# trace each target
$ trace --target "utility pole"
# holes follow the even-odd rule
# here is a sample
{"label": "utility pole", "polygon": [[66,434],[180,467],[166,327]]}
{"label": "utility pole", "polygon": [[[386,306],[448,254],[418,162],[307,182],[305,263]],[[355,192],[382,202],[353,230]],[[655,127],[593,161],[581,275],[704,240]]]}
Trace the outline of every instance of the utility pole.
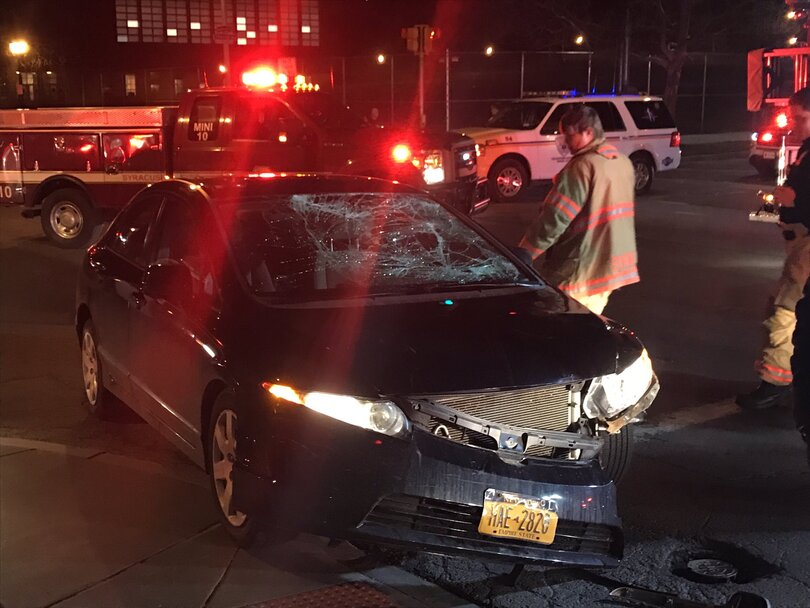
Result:
{"label": "utility pole", "polygon": [[[223,85],[228,86],[230,83],[230,76],[231,68],[229,52],[229,42],[223,42],[223,65],[225,66],[225,70],[223,77]],[[230,31],[231,24],[228,24],[228,21],[226,9],[226,0],[221,0],[221,8],[223,32],[227,29],[227,32],[231,32]],[[228,36],[228,33],[224,35]]]}
{"label": "utility pole", "polygon": [[628,88],[629,80],[629,64],[630,42],[631,29],[630,12],[629,4],[626,9],[625,22],[623,64],[621,87],[621,93],[626,93]]}
{"label": "utility pole", "polygon": [[429,53],[432,47],[433,40],[439,36],[439,31],[427,24],[422,24],[411,27],[401,29],[402,38],[406,39],[407,43],[407,49],[418,55],[419,65],[419,109],[420,125],[423,129],[426,124],[426,118],[424,108],[424,56]]}

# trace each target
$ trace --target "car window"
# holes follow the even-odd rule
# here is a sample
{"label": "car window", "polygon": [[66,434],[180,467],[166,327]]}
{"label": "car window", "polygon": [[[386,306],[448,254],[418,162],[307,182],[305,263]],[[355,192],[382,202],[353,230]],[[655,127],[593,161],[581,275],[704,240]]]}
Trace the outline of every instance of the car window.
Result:
{"label": "car window", "polygon": [[149,196],[135,201],[124,209],[115,220],[109,230],[106,243],[107,247],[138,266],[146,267],[147,239],[150,229],[154,225],[162,198],[158,196]]}
{"label": "car window", "polygon": [[221,98],[217,96],[204,96],[196,99],[193,103],[189,119],[189,125],[188,138],[193,141],[213,141],[218,139],[221,105]]}
{"label": "car window", "polygon": [[62,134],[50,132],[32,132],[22,134],[22,146],[24,150],[24,169],[28,171],[37,170],[48,170],[78,172],[101,170],[101,156],[99,146],[99,136],[94,133],[70,133]]}
{"label": "car window", "polygon": [[675,129],[675,123],[666,106],[662,100],[652,100],[646,101],[640,100],[638,101],[626,101],[625,104],[634,122],[639,129]]}
{"label": "car window", "polygon": [[105,133],[102,137],[102,141],[105,165],[119,167],[124,170],[141,171],[161,171],[164,167],[160,133],[150,133],[134,131],[118,133]]}
{"label": "car window", "polygon": [[536,128],[540,123],[550,108],[552,104],[547,102],[513,102],[498,109],[497,113],[489,119],[487,126],[515,130],[530,130]]}
{"label": "car window", "polygon": [[282,103],[276,100],[262,100],[258,103],[246,98],[239,100],[234,116],[233,127],[233,139],[239,139],[256,140],[283,143],[294,143],[299,142],[305,125]]}
{"label": "car window", "polygon": [[586,104],[594,109],[598,114],[603,126],[605,133],[625,130],[625,126],[617,108],[613,102],[605,101],[603,102],[590,102]]}
{"label": "car window", "polygon": [[217,273],[211,255],[210,239],[216,238],[211,229],[212,224],[208,209],[201,204],[194,204],[186,200],[174,197],[168,197],[160,215],[158,234],[151,263],[174,262],[187,266],[192,276],[192,295],[195,300],[207,302],[214,307],[219,300],[219,292],[216,282]]}
{"label": "car window", "polygon": [[[585,104],[593,108],[599,116],[606,133],[625,130],[625,126],[618,110],[612,102],[589,102]],[[546,135],[557,135],[559,132],[559,124],[560,120],[565,113],[578,102],[560,103],[556,108],[555,108],[542,128],[540,133]]]}
{"label": "car window", "polygon": [[482,235],[433,201],[417,194],[393,193],[327,193],[269,197],[240,202],[236,205],[220,204],[221,213],[231,208],[228,222],[232,248],[244,278],[253,291],[260,294],[317,295],[324,292],[347,292],[351,295],[428,291],[432,288],[473,284],[511,285],[517,282],[535,283],[535,279],[526,275]]}

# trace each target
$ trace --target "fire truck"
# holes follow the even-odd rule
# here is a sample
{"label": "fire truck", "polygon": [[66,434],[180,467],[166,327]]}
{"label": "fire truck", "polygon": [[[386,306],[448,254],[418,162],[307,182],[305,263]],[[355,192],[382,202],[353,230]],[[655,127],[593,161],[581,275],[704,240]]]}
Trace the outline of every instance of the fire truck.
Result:
{"label": "fire truck", "polygon": [[[756,130],[752,135],[749,162],[763,177],[774,177],[777,172],[777,158],[784,138],[786,153],[786,161],[788,165],[794,161],[801,143],[792,138],[789,127],[788,106],[789,99],[792,94],[808,85],[808,67],[810,59],[809,37],[807,42],[795,37],[790,41],[796,45],[791,47],[753,50],[748,53],[748,75],[747,108],[749,112],[757,112]],[[804,0],[786,0],[789,10],[786,17],[791,21],[801,22],[806,30],[810,3]]]}
{"label": "fire truck", "polygon": [[215,176],[307,172],[324,172],[381,177],[413,185],[469,215],[487,207],[486,178],[478,179],[475,141],[462,135],[403,128],[382,128],[366,125],[356,114],[300,75],[292,82],[267,68],[244,73],[242,87],[192,89],[182,97],[178,107],[71,108],[0,111],[0,201],[21,204],[24,217],[40,218],[43,233],[60,247],[73,248],[89,245],[99,224],[110,219],[138,190],[153,182],[174,177],[200,182]]}

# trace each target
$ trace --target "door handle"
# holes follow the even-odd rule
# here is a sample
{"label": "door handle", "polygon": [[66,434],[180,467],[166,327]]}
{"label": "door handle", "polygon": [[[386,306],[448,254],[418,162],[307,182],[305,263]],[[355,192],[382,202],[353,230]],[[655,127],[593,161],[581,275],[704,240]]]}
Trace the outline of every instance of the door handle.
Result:
{"label": "door handle", "polygon": [[140,309],[144,306],[146,302],[146,298],[142,292],[135,292],[132,296],[132,300],[134,305],[136,309]]}

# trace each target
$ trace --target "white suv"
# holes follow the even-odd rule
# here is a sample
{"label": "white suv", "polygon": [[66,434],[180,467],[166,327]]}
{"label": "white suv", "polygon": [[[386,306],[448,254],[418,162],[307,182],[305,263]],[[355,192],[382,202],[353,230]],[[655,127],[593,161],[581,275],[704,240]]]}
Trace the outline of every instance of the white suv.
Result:
{"label": "white suv", "polygon": [[655,172],[674,169],[681,163],[680,135],[670,114],[661,98],[635,95],[590,95],[583,97],[566,97],[548,96],[519,99],[509,103],[491,118],[485,127],[471,127],[458,130],[475,140],[479,154],[478,163],[479,175],[488,177],[490,193],[495,200],[504,201],[512,200],[534,180],[548,180],[559,172],[571,156],[557,128],[561,117],[572,104],[584,103],[594,108],[599,115],[605,131],[606,139],[632,160],[636,173],[636,193],[645,193],[650,189]]}

